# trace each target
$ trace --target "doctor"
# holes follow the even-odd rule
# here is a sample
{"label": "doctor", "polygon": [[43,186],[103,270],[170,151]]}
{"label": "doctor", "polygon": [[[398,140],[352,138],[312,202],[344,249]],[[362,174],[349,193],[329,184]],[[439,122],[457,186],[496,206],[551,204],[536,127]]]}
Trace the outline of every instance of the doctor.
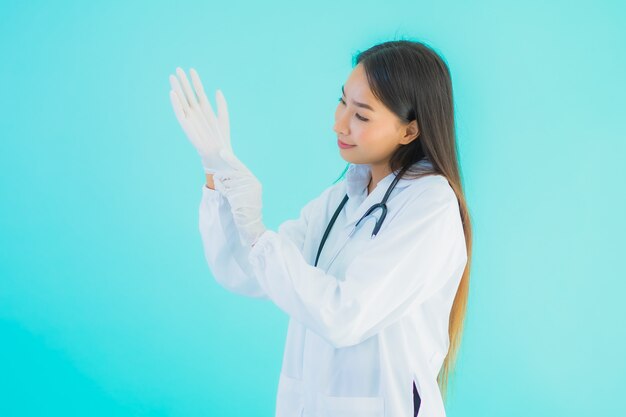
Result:
{"label": "doctor", "polygon": [[299,218],[285,221],[274,231],[266,228],[262,220],[262,187],[255,175],[233,155],[226,102],[220,90],[216,91],[217,115],[213,112],[196,71],[190,70],[193,88],[182,69],[170,77],[170,97],[177,119],[200,154],[207,179],[199,209],[199,224],[206,260],[216,280],[227,289],[241,295],[271,300],[290,317],[276,400],[276,416],[379,417],[445,417],[444,401],[448,377],[459,344],[468,292],[471,245],[470,220],[462,189],[456,152],[451,81],[446,64],[430,47],[414,41],[391,41],[371,47],[357,56],[357,63],[343,86],[336,110],[334,128],[341,157],[350,163],[344,180],[332,185],[302,208]]}

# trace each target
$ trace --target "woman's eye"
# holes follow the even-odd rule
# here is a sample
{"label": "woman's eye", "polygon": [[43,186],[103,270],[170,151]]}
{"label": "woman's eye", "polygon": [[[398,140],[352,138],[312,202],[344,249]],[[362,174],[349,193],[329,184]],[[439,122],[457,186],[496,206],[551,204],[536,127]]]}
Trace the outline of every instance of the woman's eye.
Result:
{"label": "woman's eye", "polygon": [[[370,119],[364,118],[357,113],[355,113],[356,118],[362,121],[367,121]],[[342,97],[339,97],[339,101],[343,104],[345,105],[346,104],[343,100]]]}

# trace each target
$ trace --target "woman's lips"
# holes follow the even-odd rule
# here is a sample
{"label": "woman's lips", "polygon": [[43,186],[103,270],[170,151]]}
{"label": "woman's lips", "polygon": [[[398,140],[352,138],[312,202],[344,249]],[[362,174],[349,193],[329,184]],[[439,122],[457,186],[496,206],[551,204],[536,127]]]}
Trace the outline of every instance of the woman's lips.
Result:
{"label": "woman's lips", "polygon": [[338,141],[337,142],[339,147],[344,149],[351,148],[357,145],[349,145],[344,143],[338,139]]}

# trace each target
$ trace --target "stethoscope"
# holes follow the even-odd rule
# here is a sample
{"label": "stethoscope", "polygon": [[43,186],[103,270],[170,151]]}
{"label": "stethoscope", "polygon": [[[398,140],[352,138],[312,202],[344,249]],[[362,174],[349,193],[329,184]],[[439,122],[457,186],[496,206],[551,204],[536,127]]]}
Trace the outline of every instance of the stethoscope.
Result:
{"label": "stethoscope", "polygon": [[[369,208],[357,222],[348,236],[347,235],[346,242],[350,238],[357,229],[362,220],[369,216],[373,212],[378,209],[382,210],[381,216],[377,220],[371,236],[371,240],[376,236],[382,225],[387,213],[387,207],[386,202],[392,191],[404,172],[408,169],[408,166],[404,166],[396,176],[388,188],[381,202],[373,205]],[[322,250],[322,249],[336,219],[349,198],[347,192],[343,199],[334,213],[326,229],[319,246],[315,262],[316,267]],[[339,252],[338,251],[328,264],[332,263]]]}

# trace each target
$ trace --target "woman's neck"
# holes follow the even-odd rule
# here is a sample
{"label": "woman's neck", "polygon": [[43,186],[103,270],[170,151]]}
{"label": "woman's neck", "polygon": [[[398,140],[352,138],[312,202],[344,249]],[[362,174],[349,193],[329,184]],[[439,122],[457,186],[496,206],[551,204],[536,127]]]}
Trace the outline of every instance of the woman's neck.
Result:
{"label": "woman's neck", "polygon": [[392,172],[387,163],[383,164],[385,165],[379,164],[370,164],[371,177],[367,188],[368,190],[368,195],[374,190],[380,180],[381,180]]}

